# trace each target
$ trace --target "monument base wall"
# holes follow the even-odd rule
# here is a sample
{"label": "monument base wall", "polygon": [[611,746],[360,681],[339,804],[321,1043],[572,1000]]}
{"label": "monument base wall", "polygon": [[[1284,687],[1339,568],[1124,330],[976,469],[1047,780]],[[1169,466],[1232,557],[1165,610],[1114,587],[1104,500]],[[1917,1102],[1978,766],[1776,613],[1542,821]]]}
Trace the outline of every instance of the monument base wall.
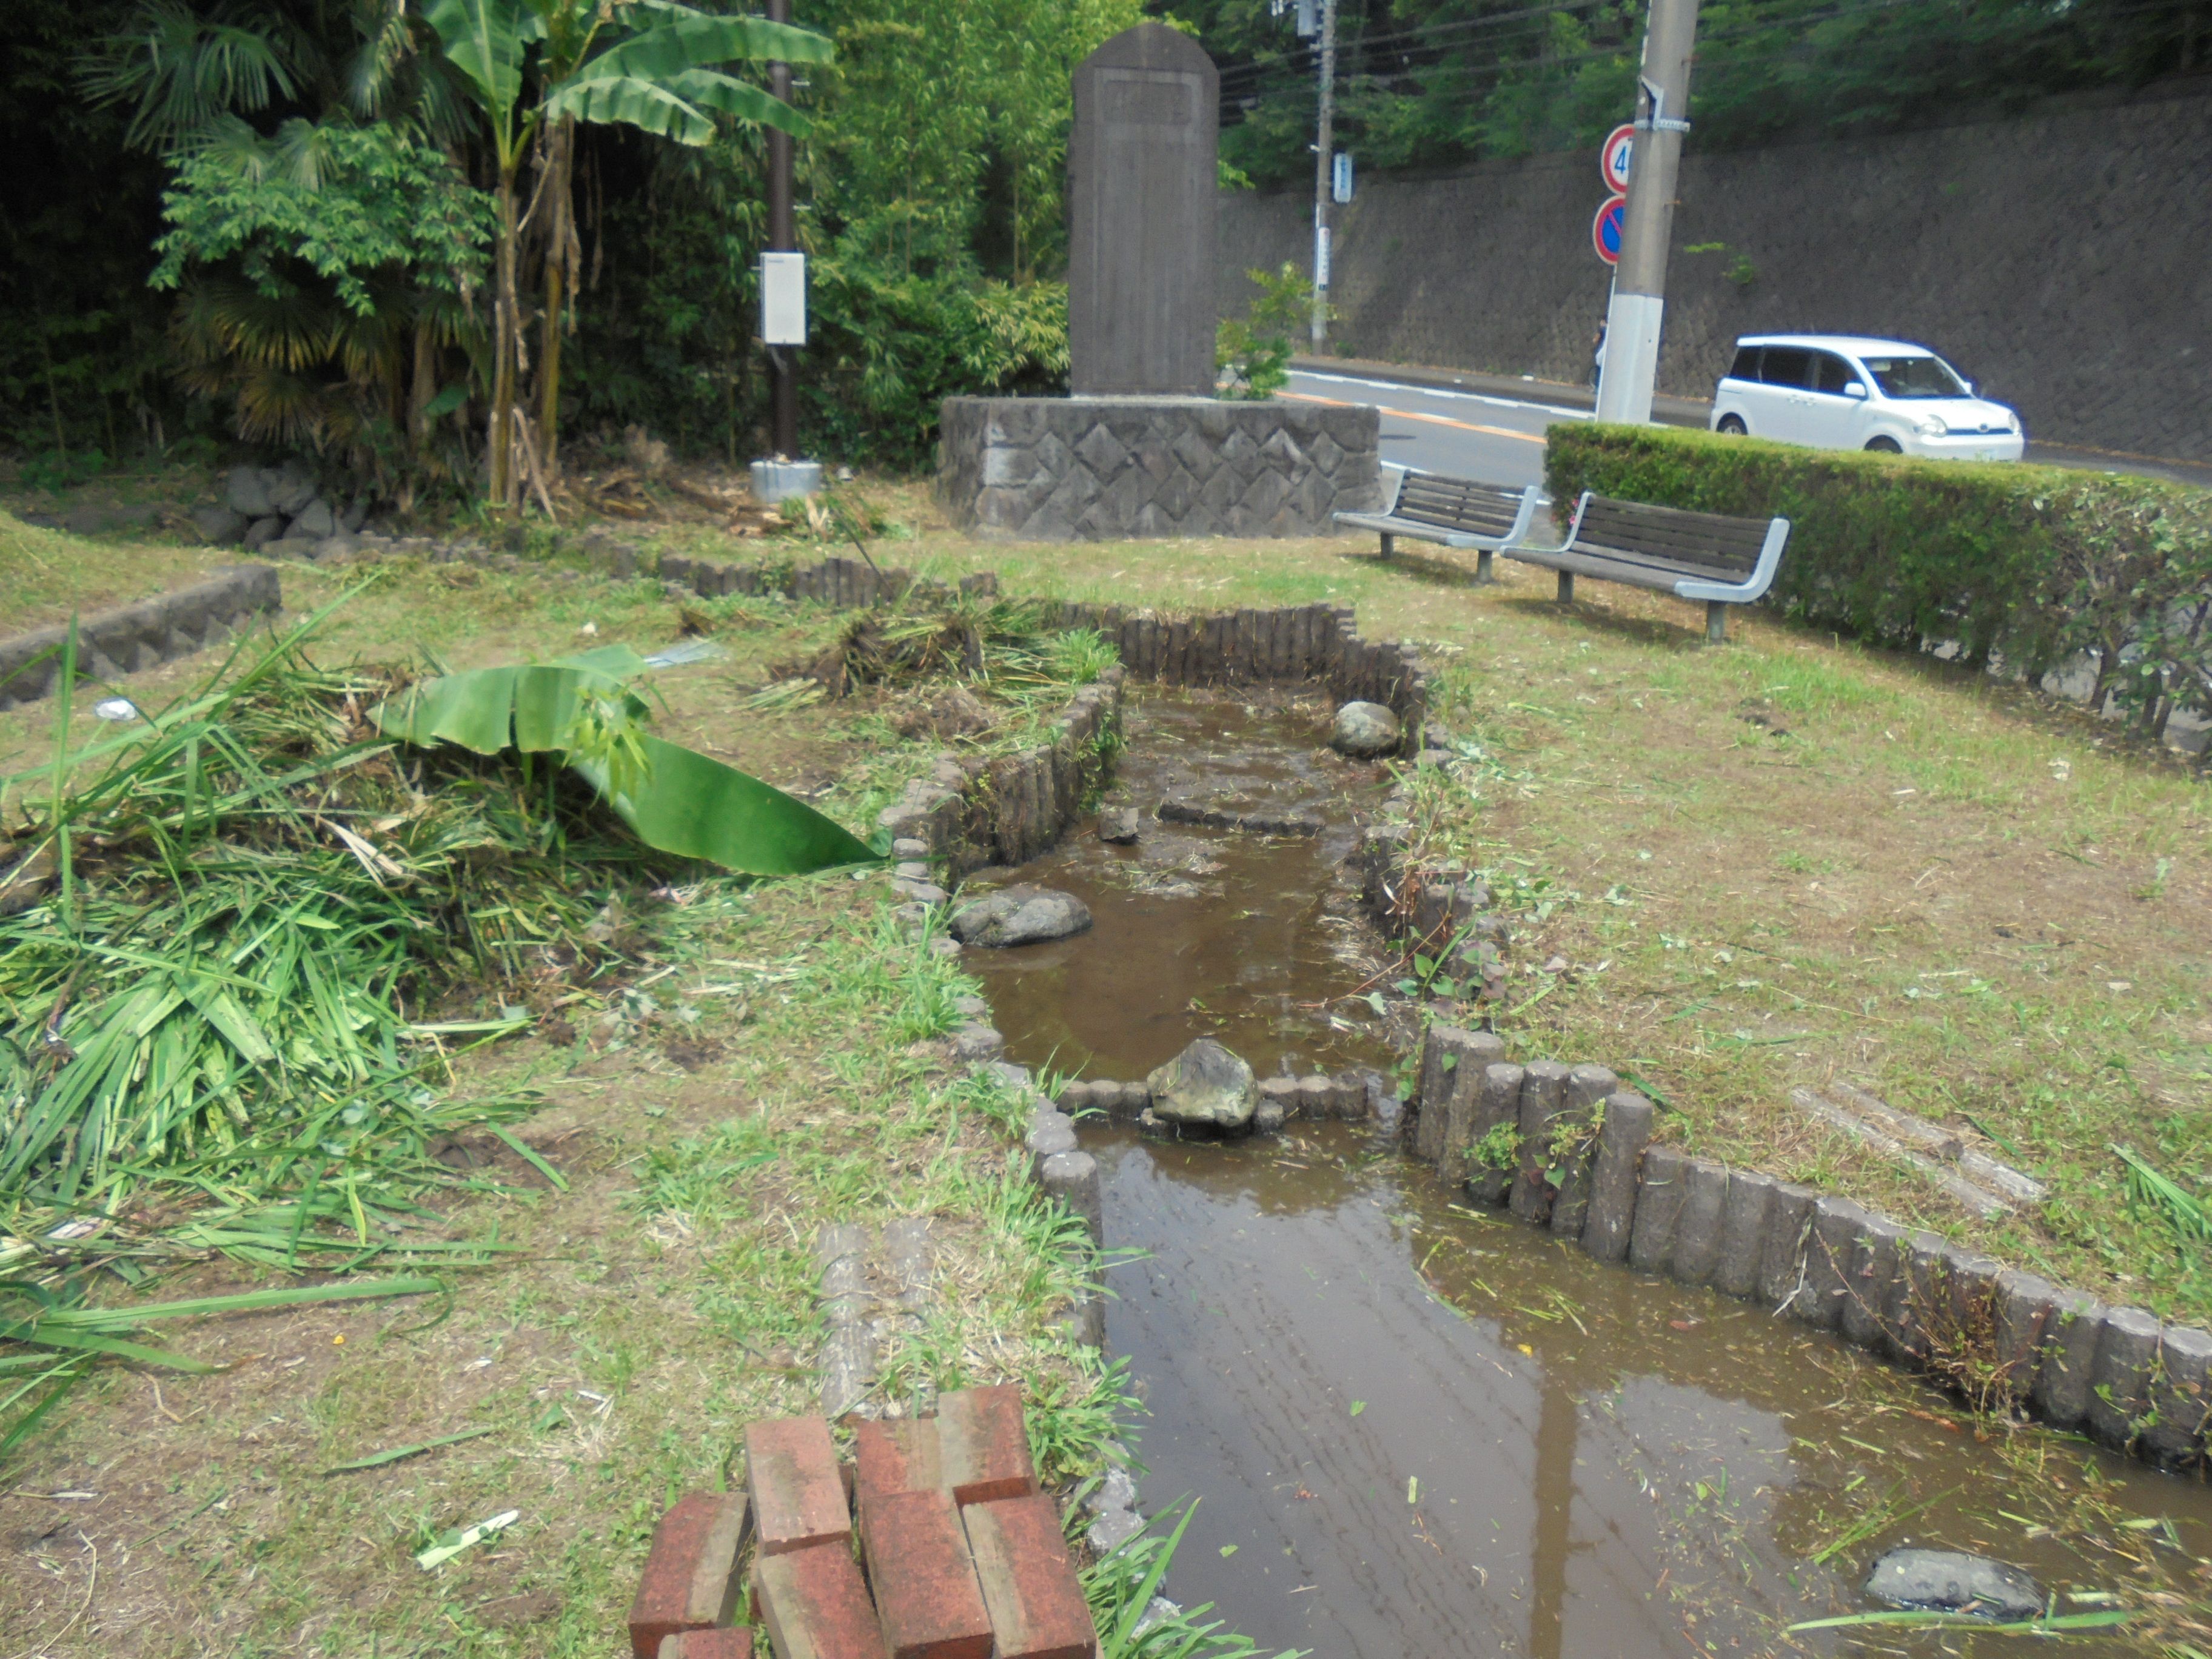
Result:
{"label": "monument base wall", "polygon": [[942,405],[939,490],[958,524],[992,537],[1044,541],[1204,536],[1281,538],[1334,534],[1334,512],[1376,510],[1381,489],[1378,414],[1376,408],[1267,401],[1144,398],[1033,398],[957,397]]}

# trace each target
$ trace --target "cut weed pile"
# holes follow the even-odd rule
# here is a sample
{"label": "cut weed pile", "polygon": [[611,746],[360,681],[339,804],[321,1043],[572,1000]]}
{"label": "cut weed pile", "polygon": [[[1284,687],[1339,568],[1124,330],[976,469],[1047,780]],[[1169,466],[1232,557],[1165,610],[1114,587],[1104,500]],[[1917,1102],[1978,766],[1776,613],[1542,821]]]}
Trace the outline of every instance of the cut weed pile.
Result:
{"label": "cut weed pile", "polygon": [[[814,1233],[825,1222],[933,1217],[936,1303],[880,1363],[883,1397],[1012,1378],[1024,1385],[1040,1468],[1062,1484],[1100,1467],[1127,1397],[1058,1317],[1097,1272],[1081,1224],[1036,1197],[1018,1143],[1025,1099],[952,1063],[948,1033],[972,984],[890,917],[888,890],[838,872],[765,883],[647,851],[549,752],[526,774],[519,757],[396,745],[371,717],[400,680],[388,670],[336,669],[343,615],[320,635],[245,651],[232,672],[123,733],[42,711],[76,748],[10,786],[9,824],[47,820],[58,793],[76,830],[66,872],[0,926],[12,1082],[45,1090],[90,1060],[71,1109],[10,1119],[16,1345],[1,1353],[0,1401],[27,1376],[50,1385],[0,1498],[0,1604],[41,1653],[232,1651],[602,1653],[618,1634],[653,1521],[678,1492],[724,1484],[746,1420],[815,1408]],[[1012,743],[1108,661],[1097,641],[1038,634],[1022,611],[976,605],[982,664],[935,665],[806,706],[747,713],[772,662],[814,657],[854,619],[781,601],[666,602],[656,590],[624,612],[641,649],[654,627],[708,635],[716,650],[655,677],[660,727],[782,779],[858,823],[944,744]],[[173,1336],[189,1376],[154,1358],[83,1370],[88,1341],[132,1340],[142,1325]],[[559,647],[626,585],[580,583],[562,594]],[[270,1288],[272,1276],[349,1268],[376,1299],[333,1300],[325,1283]],[[978,728],[956,736],[910,717],[957,696],[983,710]],[[434,636],[451,594],[427,580],[418,614]],[[392,571],[362,600],[404,623]],[[58,1356],[78,1388],[52,1393]]]}

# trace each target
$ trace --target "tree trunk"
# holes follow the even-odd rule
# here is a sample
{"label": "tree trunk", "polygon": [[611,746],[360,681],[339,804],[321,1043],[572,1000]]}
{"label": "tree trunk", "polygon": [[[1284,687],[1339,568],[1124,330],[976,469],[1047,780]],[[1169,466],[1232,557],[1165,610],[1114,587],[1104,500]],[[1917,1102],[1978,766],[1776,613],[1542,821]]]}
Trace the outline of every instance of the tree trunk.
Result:
{"label": "tree trunk", "polygon": [[562,118],[548,136],[546,163],[549,216],[545,259],[545,295],[540,349],[540,459],[548,481],[557,476],[559,381],[564,304],[574,284],[574,266],[579,261],[572,196],[574,123],[572,118]]}
{"label": "tree trunk", "polygon": [[513,461],[513,416],[514,395],[514,366],[520,321],[515,274],[519,234],[515,199],[516,167],[502,167],[498,192],[499,234],[496,252],[495,354],[488,441],[488,499],[494,507],[511,507],[516,504],[519,483]]}
{"label": "tree trunk", "polygon": [[425,410],[436,393],[435,378],[436,362],[431,317],[418,314],[414,325],[412,371],[407,407],[406,428],[410,457],[419,461],[428,445],[428,423]]}

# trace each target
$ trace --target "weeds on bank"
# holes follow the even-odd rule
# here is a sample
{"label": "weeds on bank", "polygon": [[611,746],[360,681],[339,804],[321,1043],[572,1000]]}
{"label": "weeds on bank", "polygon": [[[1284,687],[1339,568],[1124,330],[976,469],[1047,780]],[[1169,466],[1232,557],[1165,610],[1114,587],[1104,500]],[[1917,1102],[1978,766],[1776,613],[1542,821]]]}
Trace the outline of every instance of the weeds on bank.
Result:
{"label": "weeds on bank", "polygon": [[[2212,1121],[2193,1108],[2212,1066],[2197,986],[2212,911],[2212,792],[2152,757],[2112,750],[2093,724],[1958,673],[1773,629],[1722,652],[1661,649],[1630,623],[1498,609],[1489,654],[1454,654],[1435,679],[1437,715],[1464,738],[1453,763],[1409,775],[1413,823],[1425,851],[1485,875],[1514,927],[1507,992],[1493,1015],[1515,1054],[1603,1062],[1670,1105],[1668,1132],[1697,1151],[1845,1191],[1903,1219],[1974,1237],[1999,1257],[2172,1316],[2212,1316],[2212,1247],[2189,1234],[2187,1211],[2212,1196]],[[1971,1224],[1914,1174],[1798,1117],[1789,1092],[1841,1076],[1980,1140],[2051,1188],[2049,1201],[2010,1220]],[[2110,1146],[2116,1144],[2167,1182],[2163,1193]]]}

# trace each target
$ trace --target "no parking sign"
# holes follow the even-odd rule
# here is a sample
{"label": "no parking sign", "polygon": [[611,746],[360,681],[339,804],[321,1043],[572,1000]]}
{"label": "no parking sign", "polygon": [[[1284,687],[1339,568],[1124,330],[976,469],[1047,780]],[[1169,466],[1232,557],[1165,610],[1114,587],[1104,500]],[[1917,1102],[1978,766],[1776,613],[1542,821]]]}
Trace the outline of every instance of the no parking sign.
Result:
{"label": "no parking sign", "polygon": [[1598,258],[1609,265],[1617,265],[1620,256],[1626,204],[1625,197],[1616,195],[1608,198],[1599,209],[1592,225],[1592,241]]}

